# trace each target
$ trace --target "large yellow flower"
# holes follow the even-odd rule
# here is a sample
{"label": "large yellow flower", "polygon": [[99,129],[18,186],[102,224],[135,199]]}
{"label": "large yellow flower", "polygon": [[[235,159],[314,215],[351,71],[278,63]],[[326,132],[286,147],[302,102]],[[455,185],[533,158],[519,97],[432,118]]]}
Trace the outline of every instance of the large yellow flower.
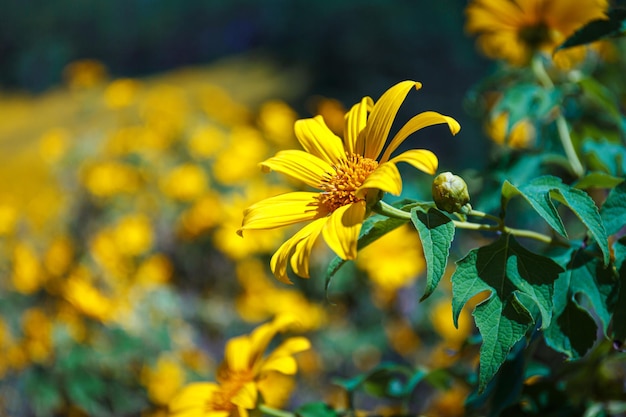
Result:
{"label": "large yellow flower", "polygon": [[295,322],[292,316],[282,315],[270,322],[258,327],[249,335],[244,335],[232,339],[226,344],[224,361],[218,369],[217,382],[198,382],[187,385],[181,391],[169,404],[171,417],[226,417],[230,416],[247,417],[248,411],[256,408],[260,393],[264,404],[275,407],[281,405],[288,395],[292,387],[292,379],[287,377],[296,373],[298,364],[292,355],[310,348],[310,342],[305,337],[292,337],[285,340],[267,356],[263,356],[269,344],[276,334],[293,326]]}
{"label": "large yellow flower", "polygon": [[396,114],[407,95],[413,88],[420,89],[422,84],[412,81],[405,81],[397,84],[385,92],[375,104],[370,97],[365,97],[346,114],[343,140],[334,134],[327,126],[321,116],[297,121],[295,125],[296,137],[304,150],[289,150],[281,151],[261,164],[264,170],[280,172],[319,190],[318,192],[292,192],[262,200],[245,210],[240,235],[244,230],[269,229],[310,221],[278,249],[271,261],[271,268],[275,276],[283,282],[290,282],[286,270],[289,259],[295,273],[302,277],[309,277],[309,259],[312,248],[320,233],[331,249],[343,259],[355,259],[357,252],[357,241],[364,219],[368,216],[370,208],[381,199],[383,192],[399,195],[402,188],[401,177],[396,163],[405,162],[426,173],[434,174],[438,165],[437,157],[430,150],[418,149],[407,150],[391,159],[391,155],[409,135],[427,126],[446,123],[454,135],[460,130],[460,125],[453,118],[431,111],[426,111],[415,116],[402,126],[385,147]]}
{"label": "large yellow flower", "polygon": [[[479,47],[490,58],[504,60],[515,66],[525,66],[536,52],[541,52],[550,56],[556,47],[583,25],[591,20],[604,18],[608,5],[608,0],[472,0],[465,11],[467,16],[466,29],[468,33],[477,34]],[[562,67],[568,67],[585,53],[585,47],[578,47],[559,52],[555,57],[555,62]]]}

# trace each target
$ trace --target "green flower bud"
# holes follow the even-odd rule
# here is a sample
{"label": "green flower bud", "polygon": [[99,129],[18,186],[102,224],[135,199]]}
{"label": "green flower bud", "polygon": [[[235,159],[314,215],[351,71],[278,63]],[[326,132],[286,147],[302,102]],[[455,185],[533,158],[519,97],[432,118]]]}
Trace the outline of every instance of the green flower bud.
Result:
{"label": "green flower bud", "polygon": [[444,172],[436,177],[432,184],[432,193],[435,204],[440,209],[450,213],[458,212],[465,213],[471,209],[469,202],[470,198],[466,183],[462,178],[449,172]]}

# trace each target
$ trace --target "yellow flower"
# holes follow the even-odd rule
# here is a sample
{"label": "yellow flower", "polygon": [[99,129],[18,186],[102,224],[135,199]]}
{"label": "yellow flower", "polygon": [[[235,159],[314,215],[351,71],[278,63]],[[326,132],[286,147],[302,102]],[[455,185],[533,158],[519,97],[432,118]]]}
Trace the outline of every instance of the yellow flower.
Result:
{"label": "yellow flower", "polygon": [[[466,31],[471,34],[478,34],[478,46],[489,58],[502,59],[515,66],[525,66],[536,52],[551,56],[555,48],[584,24],[595,19],[607,18],[604,13],[608,5],[607,0],[581,0],[574,2],[570,0],[473,0],[466,9],[467,22]],[[561,51],[554,57],[561,68],[571,66],[572,62],[584,57],[585,48],[581,47]]]}
{"label": "yellow flower", "polygon": [[527,149],[532,147],[535,143],[537,134],[536,129],[529,119],[523,119],[518,121],[510,127],[508,125],[509,116],[507,112],[501,112],[490,119],[485,125],[485,130],[488,136],[495,142],[501,145],[506,145],[513,149]]}
{"label": "yellow flower", "polygon": [[141,382],[146,388],[150,399],[157,404],[167,404],[174,396],[184,383],[185,375],[184,371],[178,361],[174,359],[171,355],[164,354],[159,357],[155,367],[150,367],[144,366],[141,373]]}
{"label": "yellow flower", "polygon": [[230,339],[226,346],[224,360],[218,369],[217,382],[196,382],[185,386],[169,404],[171,417],[205,417],[237,415],[241,417],[248,417],[248,411],[256,408],[260,393],[266,405],[281,406],[276,402],[287,398],[284,394],[292,388],[291,379],[284,376],[296,374],[297,364],[293,356],[296,353],[309,349],[310,345],[309,341],[303,337],[288,338],[267,356],[263,355],[269,344],[278,332],[286,330],[294,324],[293,317],[284,315],[278,317],[271,322],[261,325],[250,334]]}
{"label": "yellow flower", "polygon": [[279,172],[320,190],[319,192],[293,192],[262,200],[245,210],[240,235],[244,230],[271,229],[307,221],[311,221],[280,247],[271,259],[271,267],[275,276],[282,281],[290,282],[285,269],[290,258],[293,271],[301,277],[309,277],[309,258],[313,245],[320,234],[331,249],[343,259],[355,259],[357,251],[357,240],[364,220],[373,204],[380,200],[383,192],[399,195],[402,188],[401,176],[396,164],[404,161],[427,173],[434,174],[438,165],[437,157],[430,151],[422,149],[412,149],[390,159],[391,155],[409,135],[427,126],[446,123],[454,135],[460,130],[459,124],[453,118],[429,111],[414,116],[401,128],[384,149],[396,114],[408,93],[414,88],[420,89],[422,84],[411,81],[404,81],[390,88],[375,104],[371,98],[365,97],[346,114],[344,136],[343,141],[328,128],[321,116],[297,121],[295,125],[296,136],[304,150],[283,150],[261,164],[264,170]]}

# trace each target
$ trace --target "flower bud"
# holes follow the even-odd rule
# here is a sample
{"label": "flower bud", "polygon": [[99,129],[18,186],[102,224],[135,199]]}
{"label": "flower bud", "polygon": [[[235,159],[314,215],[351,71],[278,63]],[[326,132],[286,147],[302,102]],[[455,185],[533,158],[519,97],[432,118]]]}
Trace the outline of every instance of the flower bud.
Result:
{"label": "flower bud", "polygon": [[450,213],[459,212],[463,213],[471,209],[469,202],[470,198],[466,183],[462,178],[449,172],[444,172],[436,177],[432,184],[432,193],[435,204],[440,209]]}

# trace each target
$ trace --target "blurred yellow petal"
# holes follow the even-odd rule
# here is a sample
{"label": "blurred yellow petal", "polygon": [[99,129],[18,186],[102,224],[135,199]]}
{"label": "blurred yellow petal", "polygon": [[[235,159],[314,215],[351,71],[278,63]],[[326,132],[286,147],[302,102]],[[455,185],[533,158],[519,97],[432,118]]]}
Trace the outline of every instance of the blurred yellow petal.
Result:
{"label": "blurred yellow petal", "polygon": [[374,172],[368,176],[361,186],[357,191],[357,196],[364,195],[368,189],[378,189],[385,192],[388,192],[394,195],[399,195],[402,190],[402,181],[400,173],[395,164],[391,162],[387,162],[378,166]]}
{"label": "blurred yellow petal", "polygon": [[287,175],[312,187],[318,188],[324,179],[334,171],[331,165],[327,162],[309,153],[298,150],[286,150],[279,152],[273,157],[261,163],[262,168],[267,171],[275,171]]}
{"label": "blurred yellow petal", "polygon": [[341,160],[346,158],[342,140],[333,133],[326,125],[321,115],[313,118],[297,120],[294,127],[296,136],[304,150],[322,159],[333,166]]}
{"label": "blurred yellow petal", "polygon": [[[289,357],[296,353],[298,353],[310,349],[311,345],[310,341],[304,337],[293,337],[286,340],[282,343],[270,354],[266,360],[266,364],[278,358],[283,357]],[[266,369],[266,365],[264,365],[262,369]],[[274,369],[281,372],[286,373],[278,369]]]}
{"label": "blurred yellow petal", "polygon": [[345,260],[355,259],[357,254],[357,244],[358,238],[365,215],[366,208],[365,201],[358,201],[358,202],[340,207],[331,214],[322,232],[324,239],[330,248],[341,258]]}
{"label": "blurred yellow petal", "polygon": [[408,121],[398,132],[390,142],[388,146],[380,160],[381,163],[387,161],[391,155],[404,141],[410,135],[423,128],[439,124],[448,124],[450,130],[453,135],[456,135],[460,130],[460,125],[456,120],[448,116],[443,115],[433,111],[426,111],[415,116]]}
{"label": "blurred yellow petal", "polygon": [[297,362],[293,357],[289,356],[283,356],[281,357],[276,357],[266,360],[261,368],[261,372],[274,371],[282,373],[288,375],[294,375],[297,371]]}
{"label": "blurred yellow petal", "polygon": [[423,149],[411,149],[393,158],[389,162],[393,163],[404,162],[408,163],[417,169],[429,174],[434,175],[438,167],[438,158],[433,152]]}
{"label": "blurred yellow petal", "polygon": [[232,397],[231,402],[232,403],[242,408],[250,410],[256,408],[257,398],[258,394],[255,382],[248,382],[241,387],[235,396]]}
{"label": "blurred yellow petal", "polygon": [[363,135],[365,143],[364,156],[368,158],[375,159],[379,156],[387,139],[396,115],[402,103],[412,88],[420,89],[422,84],[412,81],[404,81],[395,85],[385,92],[374,105],[366,126],[360,134]]}
{"label": "blurred yellow petal", "polygon": [[318,215],[318,211],[316,206],[319,193],[305,192],[292,192],[265,199],[251,206],[244,211],[244,217],[242,226],[238,232],[241,236],[244,230],[263,229],[269,229],[281,227],[301,222],[315,219]]}
{"label": "blurred yellow petal", "polygon": [[291,283],[287,274],[287,263],[291,257],[291,262],[292,268],[297,275],[305,278],[309,278],[309,259],[311,251],[322,229],[328,220],[325,217],[316,220],[304,227],[288,240],[284,242],[271,258],[270,265],[272,271],[276,278],[285,283]]}
{"label": "blurred yellow petal", "polygon": [[364,154],[364,140],[358,141],[360,132],[365,128],[369,112],[372,110],[374,104],[372,99],[369,97],[364,97],[360,103],[354,105],[346,115],[345,117],[344,140],[345,147],[347,152],[362,155]]}
{"label": "blurred yellow petal", "polygon": [[229,340],[225,348],[224,360],[228,368],[229,369],[236,372],[249,370],[252,357],[255,353],[253,344],[248,336],[244,335]]}
{"label": "blurred yellow petal", "polygon": [[268,372],[262,379],[258,381],[257,385],[258,389],[262,396],[265,403],[270,407],[281,408],[287,402],[295,384],[294,377],[277,372]]}
{"label": "blurred yellow petal", "polygon": [[[204,416],[211,415],[207,406],[210,402],[213,394],[219,387],[217,384],[209,382],[199,382],[186,385],[169,403],[170,416],[181,417]],[[226,417],[229,412],[225,412]]]}

